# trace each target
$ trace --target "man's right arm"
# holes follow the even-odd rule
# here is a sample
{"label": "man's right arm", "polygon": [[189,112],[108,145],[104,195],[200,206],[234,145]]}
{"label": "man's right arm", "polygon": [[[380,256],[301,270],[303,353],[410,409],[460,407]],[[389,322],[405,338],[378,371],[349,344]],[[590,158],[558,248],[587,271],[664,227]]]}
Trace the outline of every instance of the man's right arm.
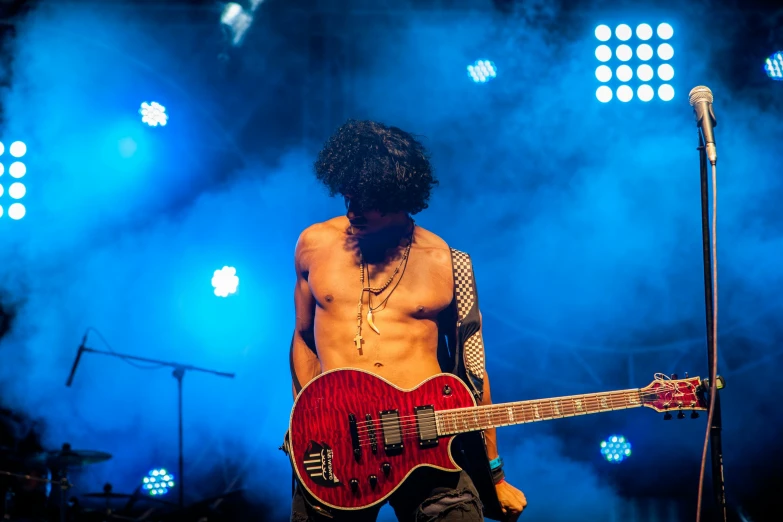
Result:
{"label": "man's right arm", "polygon": [[294,295],[295,313],[295,327],[290,349],[290,365],[292,380],[292,390],[295,399],[304,385],[321,373],[321,366],[317,354],[314,335],[314,323],[316,302],[308,284],[310,251],[311,247],[307,242],[312,241],[312,229],[307,229],[300,236],[296,246],[295,253],[296,283]]}

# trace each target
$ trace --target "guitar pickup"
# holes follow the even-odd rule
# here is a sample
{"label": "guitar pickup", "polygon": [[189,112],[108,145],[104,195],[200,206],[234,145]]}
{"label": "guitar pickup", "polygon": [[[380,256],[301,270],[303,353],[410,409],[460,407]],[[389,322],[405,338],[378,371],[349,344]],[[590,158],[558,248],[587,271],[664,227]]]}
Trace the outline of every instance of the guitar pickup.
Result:
{"label": "guitar pickup", "polygon": [[395,454],[400,453],[403,448],[402,433],[399,414],[398,410],[387,410],[380,412],[381,425],[383,432],[384,451],[388,454]]}
{"label": "guitar pickup", "polygon": [[434,409],[432,405],[418,406],[414,408],[416,420],[418,438],[420,447],[424,448],[429,447],[437,446],[439,442]]}
{"label": "guitar pickup", "polygon": [[361,448],[359,438],[357,423],[355,415],[352,412],[349,416],[349,425],[352,444],[354,457],[357,462],[361,459]]}
{"label": "guitar pickup", "polygon": [[367,430],[370,442],[371,450],[373,454],[377,454],[378,448],[374,422],[372,416],[367,413],[365,417],[367,426]]}

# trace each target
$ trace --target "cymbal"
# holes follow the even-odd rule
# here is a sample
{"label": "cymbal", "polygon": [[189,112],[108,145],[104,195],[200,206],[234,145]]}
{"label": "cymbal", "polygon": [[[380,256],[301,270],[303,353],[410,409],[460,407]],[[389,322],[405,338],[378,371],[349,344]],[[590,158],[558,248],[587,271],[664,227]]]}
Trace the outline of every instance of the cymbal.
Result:
{"label": "cymbal", "polygon": [[111,454],[105,452],[90,450],[66,450],[49,451],[37,454],[32,459],[39,462],[45,462],[51,469],[60,469],[73,468],[103,462],[112,458]]}

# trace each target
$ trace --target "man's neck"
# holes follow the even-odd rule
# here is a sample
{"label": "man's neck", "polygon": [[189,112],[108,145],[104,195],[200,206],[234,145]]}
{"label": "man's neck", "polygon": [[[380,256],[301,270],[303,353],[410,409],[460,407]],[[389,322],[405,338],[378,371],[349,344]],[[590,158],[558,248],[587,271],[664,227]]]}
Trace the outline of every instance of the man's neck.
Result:
{"label": "man's neck", "polygon": [[357,237],[355,244],[361,253],[362,257],[367,263],[378,264],[387,262],[395,257],[399,252],[399,247],[406,246],[411,239],[413,234],[414,222],[409,216],[405,215],[403,219],[388,226],[374,233],[361,237]]}

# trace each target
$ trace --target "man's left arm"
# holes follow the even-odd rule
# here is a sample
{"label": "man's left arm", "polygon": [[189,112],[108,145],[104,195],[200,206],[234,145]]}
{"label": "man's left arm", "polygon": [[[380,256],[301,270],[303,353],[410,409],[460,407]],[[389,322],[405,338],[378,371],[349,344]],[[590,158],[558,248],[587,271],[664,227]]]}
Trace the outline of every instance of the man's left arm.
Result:
{"label": "man's left arm", "polygon": [[[495,486],[503,512],[507,517],[507,521],[515,521],[526,507],[527,501],[523,493],[502,478]],[[484,429],[484,434],[488,458],[492,461],[498,459],[499,455],[497,445],[496,428]],[[484,368],[483,389],[481,405],[487,405],[492,404],[491,396],[490,381],[486,367]],[[479,313],[480,321],[479,329],[483,328],[483,319]]]}

